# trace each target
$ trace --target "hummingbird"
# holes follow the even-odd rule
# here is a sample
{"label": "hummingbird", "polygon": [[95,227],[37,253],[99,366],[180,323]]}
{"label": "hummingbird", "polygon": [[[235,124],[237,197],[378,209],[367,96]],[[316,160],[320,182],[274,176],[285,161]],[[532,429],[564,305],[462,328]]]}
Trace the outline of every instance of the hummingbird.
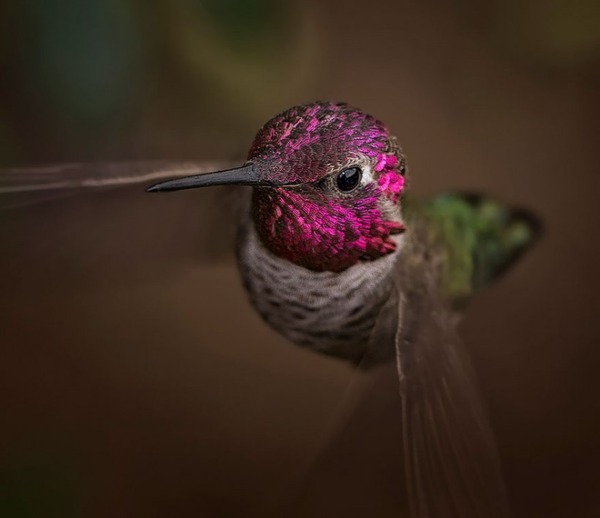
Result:
{"label": "hummingbird", "polygon": [[195,164],[146,165],[133,174],[116,165],[103,173],[102,165],[85,169],[78,166],[48,175],[32,174],[26,183],[6,173],[0,184],[0,193],[130,184],[172,177],[146,189],[154,193],[223,185],[249,186],[242,201],[236,239],[237,264],[249,301],[265,322],[294,344],[348,362],[362,371],[394,361],[397,371],[403,421],[403,448],[409,506],[412,518],[462,517],[501,518],[509,515],[508,500],[495,440],[469,359],[455,328],[466,305],[475,294],[507,269],[538,237],[540,224],[528,211],[508,206],[485,196],[463,193],[442,195],[422,202],[405,195],[410,179],[403,149],[381,121],[345,103],[318,102],[292,107],[272,118],[258,131],[242,166],[217,170]]}

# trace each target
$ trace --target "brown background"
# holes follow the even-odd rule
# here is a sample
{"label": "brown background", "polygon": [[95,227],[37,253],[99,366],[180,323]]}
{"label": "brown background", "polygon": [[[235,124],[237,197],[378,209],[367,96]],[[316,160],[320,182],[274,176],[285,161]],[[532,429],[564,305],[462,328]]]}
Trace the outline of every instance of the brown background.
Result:
{"label": "brown background", "polygon": [[[6,166],[78,160],[242,157],[260,123],[289,105],[316,99],[345,100],[383,119],[400,140],[409,159],[413,192],[421,196],[453,188],[483,191],[538,212],[546,225],[543,240],[504,278],[474,301],[460,329],[476,365],[495,426],[515,517],[598,516],[599,444],[598,219],[599,13],[595,2],[454,2],[319,2],[283,7],[274,2],[230,2],[231,18],[214,8],[214,2],[90,3],[62,0],[51,7],[5,5],[0,12],[1,45],[0,158]],[[139,188],[127,188],[0,212],[1,251],[0,300],[0,483],[6,487],[0,502],[13,516],[256,516],[296,514],[303,516],[396,516],[403,507],[399,409],[393,372],[386,368],[364,377],[342,364],[299,350],[271,332],[248,307],[231,258],[218,252],[231,244],[216,237],[231,221],[214,210],[214,195],[197,192],[149,199]]]}

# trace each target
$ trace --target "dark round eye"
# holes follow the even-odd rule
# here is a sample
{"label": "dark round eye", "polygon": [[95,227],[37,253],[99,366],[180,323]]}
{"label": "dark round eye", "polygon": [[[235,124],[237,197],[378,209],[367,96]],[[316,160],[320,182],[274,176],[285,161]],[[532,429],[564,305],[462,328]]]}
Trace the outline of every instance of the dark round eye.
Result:
{"label": "dark round eye", "polygon": [[360,181],[362,173],[360,167],[350,167],[343,170],[337,175],[336,179],[336,183],[339,190],[343,192],[347,192],[351,191],[356,188]]}

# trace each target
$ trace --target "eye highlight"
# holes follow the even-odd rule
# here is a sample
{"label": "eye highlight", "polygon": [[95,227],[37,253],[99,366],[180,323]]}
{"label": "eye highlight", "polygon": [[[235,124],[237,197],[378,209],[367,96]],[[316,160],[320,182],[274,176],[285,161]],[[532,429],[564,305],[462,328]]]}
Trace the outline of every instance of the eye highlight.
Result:
{"label": "eye highlight", "polygon": [[344,169],[336,176],[335,182],[338,189],[343,192],[349,192],[353,190],[359,185],[362,176],[362,172],[360,168],[355,166]]}

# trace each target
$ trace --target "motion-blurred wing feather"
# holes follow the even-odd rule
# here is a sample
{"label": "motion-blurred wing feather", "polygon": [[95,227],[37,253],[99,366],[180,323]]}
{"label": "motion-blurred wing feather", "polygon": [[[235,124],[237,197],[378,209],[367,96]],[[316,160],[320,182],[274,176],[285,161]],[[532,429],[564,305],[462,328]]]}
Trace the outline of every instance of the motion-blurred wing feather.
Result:
{"label": "motion-blurred wing feather", "polygon": [[499,518],[508,516],[508,505],[495,441],[466,352],[455,331],[455,317],[439,294],[439,284],[432,261],[425,245],[417,244],[401,267],[399,274],[399,291],[402,295],[401,323],[396,338],[396,348],[402,400],[405,460],[411,517],[418,518],[456,517],[461,518]]}
{"label": "motion-blurred wing feather", "polygon": [[138,162],[75,163],[61,164],[53,166],[49,166],[25,168],[0,169],[0,194],[47,191],[52,190],[97,188],[121,186],[144,183],[153,183],[160,180],[184,176],[227,168],[233,165],[221,162],[192,162],[152,161],[140,161]]}
{"label": "motion-blurred wing feather", "polygon": [[128,186],[138,184],[151,184],[161,180],[202,173],[232,167],[232,163],[218,162],[198,162],[194,161],[184,162],[162,161],[134,161],[130,162],[71,163],[37,167],[4,169],[0,169],[0,210],[12,209],[39,203],[57,200],[86,191]]}
{"label": "motion-blurred wing feather", "polygon": [[[100,164],[77,164],[43,168],[0,170],[0,235],[3,243],[2,266],[6,277],[44,285],[59,286],[66,283],[107,283],[121,280],[161,278],[202,262],[221,262],[232,255],[236,219],[235,208],[240,196],[249,194],[243,189],[214,188],[182,193],[178,196],[154,196],[146,193],[145,188],[157,180],[227,168],[231,164],[200,162],[132,162]],[[26,210],[6,210],[24,206]]]}

